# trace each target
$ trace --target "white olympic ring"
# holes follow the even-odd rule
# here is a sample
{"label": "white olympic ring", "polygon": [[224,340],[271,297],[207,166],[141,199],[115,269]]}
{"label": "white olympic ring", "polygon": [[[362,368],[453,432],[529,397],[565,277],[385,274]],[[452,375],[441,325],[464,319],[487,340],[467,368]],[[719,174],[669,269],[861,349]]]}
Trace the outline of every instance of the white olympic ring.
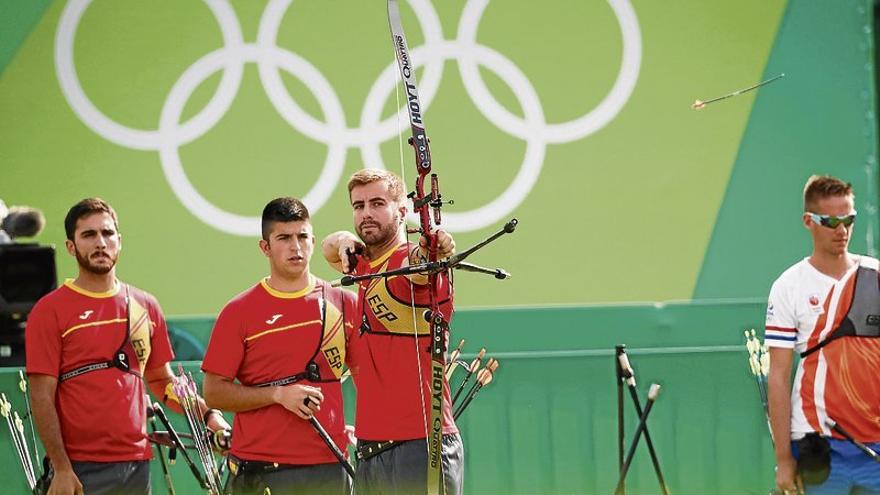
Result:
{"label": "white olympic ring", "polygon": [[[342,105],[332,85],[312,63],[275,43],[281,22],[293,0],[271,0],[262,14],[255,43],[245,43],[237,17],[228,0],[204,0],[220,27],[224,46],[201,57],[183,72],[166,97],[156,130],[135,129],[116,122],[97,109],[80,85],[73,58],[77,26],[92,0],[69,0],[61,15],[55,38],[55,64],[62,93],[79,119],[104,139],[130,149],[158,151],[165,178],[182,204],[200,220],[222,232],[244,236],[259,235],[260,219],[226,212],[203,197],[188,179],[181,162],[178,148],[201,137],[221,120],[237,95],[246,63],[256,63],[260,80],[269,99],[283,120],[298,132],[329,147],[319,180],[302,199],[314,215],[326,202],[341,178],[348,148],[359,148],[366,167],[385,168],[379,145],[407,130],[409,122],[405,107],[382,121],[382,108],[398,83],[396,62],[392,61],[380,74],[368,92],[357,128],[349,128]],[[562,123],[546,123],[541,101],[528,77],[509,59],[494,49],[476,42],[478,27],[489,0],[468,0],[462,12],[456,40],[444,39],[440,20],[430,0],[409,0],[426,42],[410,51],[414,64],[425,68],[419,88],[423,112],[427,109],[439,89],[445,60],[456,60],[465,89],[479,112],[499,129],[526,142],[526,150],[520,169],[504,192],[489,203],[466,212],[445,212],[443,228],[452,232],[476,230],[501,221],[523,202],[539,177],[547,145],[576,141],[596,132],[613,120],[628,100],[638,79],[641,60],[641,36],[637,18],[629,0],[607,0],[618,20],[624,47],[619,73],[611,90],[595,108],[578,118]],[[280,69],[300,79],[317,100],[325,120],[321,122],[300,107],[282,84]],[[492,71],[508,85],[516,97],[524,116],[512,115],[488,90],[479,71],[480,65]],[[217,71],[223,71],[220,83],[207,105],[185,123],[180,121],[185,105],[198,86]]]}

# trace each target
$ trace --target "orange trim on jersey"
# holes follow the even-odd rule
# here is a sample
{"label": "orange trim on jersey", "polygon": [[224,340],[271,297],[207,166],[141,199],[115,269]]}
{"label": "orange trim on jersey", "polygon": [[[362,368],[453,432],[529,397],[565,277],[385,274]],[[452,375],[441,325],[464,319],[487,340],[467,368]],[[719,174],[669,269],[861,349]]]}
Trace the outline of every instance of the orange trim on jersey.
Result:
{"label": "orange trim on jersey", "polygon": [[294,324],[286,326],[273,329],[266,330],[245,338],[245,342],[251,341],[266,335],[299,327],[312,324],[320,324],[322,320],[318,319],[317,320],[313,320]]}
{"label": "orange trim on jersey", "polygon": [[[381,279],[382,278],[375,278],[371,280],[370,280],[367,287],[366,292],[369,293],[380,283]],[[380,270],[378,271],[382,271],[384,270]]]}
{"label": "orange trim on jersey", "polygon": [[[375,278],[368,281],[367,287],[366,289],[366,293],[370,293],[382,280],[381,278]],[[387,271],[387,265],[388,261],[387,257],[383,260],[378,260],[385,264],[373,273],[383,272],[381,271]],[[379,265],[374,266],[371,262],[371,270]],[[392,254],[395,251],[391,251]]]}
{"label": "orange trim on jersey", "polygon": [[76,325],[64,331],[61,336],[63,338],[72,332],[85,327],[89,327],[101,325],[105,324],[120,323],[126,322],[128,320],[125,318],[118,318],[116,319],[99,321],[87,323]]}
{"label": "orange trim on jersey", "polygon": [[375,268],[383,263],[389,259],[397,250],[403,243],[399,243],[387,251],[374,261],[371,261],[369,265],[371,269]]}
{"label": "orange trim on jersey", "polygon": [[836,364],[833,375],[829,373],[827,380],[831,386],[826,385],[825,400],[833,418],[841,422],[845,421],[846,427],[855,438],[867,442],[876,442],[880,436],[880,426],[877,421],[877,407],[876,403],[877,387],[874,378],[863,373],[865,369],[875,369],[880,363],[880,343],[875,339],[860,339],[844,338],[823,350],[827,360]]}
{"label": "orange trim on jersey", "polygon": [[[132,325],[131,324],[131,328],[138,328],[143,322],[143,321],[149,317],[148,313],[145,310],[140,316],[138,320]],[[155,326],[155,324],[151,321],[151,326]]]}
{"label": "orange trim on jersey", "polygon": [[[822,431],[815,402],[815,384],[819,361],[819,354],[825,350],[808,355],[804,362],[804,373],[801,388],[801,396],[805,417],[812,428],[816,431]],[[855,287],[856,276],[851,276],[842,289],[838,302],[838,306],[835,312],[834,319],[831,324],[831,331],[825,335],[825,339],[829,338],[846,316],[851,306]],[[823,305],[824,312],[817,320],[816,324],[808,339],[807,350],[819,344],[819,339],[826,324],[831,300],[836,286],[833,286]],[[827,375],[826,382],[823,386],[827,388]]]}
{"label": "orange trim on jersey", "polygon": [[298,291],[292,292],[285,292],[272,288],[268,283],[268,277],[264,278],[260,281],[260,285],[271,295],[278,298],[287,299],[296,299],[310,294],[314,289],[315,285],[314,278],[310,276],[308,286]]}
{"label": "orange trim on jersey", "polygon": [[94,298],[107,298],[115,296],[119,292],[121,284],[116,279],[114,288],[108,291],[102,292],[93,292],[77,286],[74,283],[74,279],[66,279],[63,284],[65,286],[77,293]]}
{"label": "orange trim on jersey", "polygon": [[340,318],[327,333],[322,340],[321,345],[323,347],[332,340],[339,331],[342,326],[342,319]]}
{"label": "orange trim on jersey", "polygon": [[[806,357],[803,362],[804,372],[802,378],[800,390],[801,400],[805,417],[812,428],[816,431],[823,431],[819,423],[818,414],[815,404],[815,383],[819,360],[819,353],[817,352]],[[814,346],[818,341],[818,337],[826,325],[827,317],[830,306],[830,302],[836,286],[832,286],[823,304],[823,312],[819,317],[808,339],[807,348]]]}

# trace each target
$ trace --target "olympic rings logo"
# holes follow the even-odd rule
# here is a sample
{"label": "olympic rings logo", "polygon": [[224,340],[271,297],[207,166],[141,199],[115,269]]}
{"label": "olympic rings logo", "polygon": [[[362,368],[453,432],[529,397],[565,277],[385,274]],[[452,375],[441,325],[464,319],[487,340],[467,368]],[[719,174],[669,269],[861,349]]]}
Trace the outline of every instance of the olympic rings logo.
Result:
{"label": "olympic rings logo", "polygon": [[[322,173],[302,199],[314,214],[325,204],[340,180],[347,148],[359,148],[365,166],[385,169],[379,145],[398,136],[409,123],[403,107],[398,114],[381,120],[382,107],[397,85],[396,64],[392,59],[373,84],[364,103],[358,128],[348,128],[342,105],[331,84],[315,66],[296,53],[277,46],[276,39],[283,16],[293,0],[270,0],[260,19],[256,43],[245,43],[238,19],[228,0],[204,0],[221,28],[223,46],[203,56],[184,71],[172,87],[162,107],[157,130],[130,128],[107,117],[88,98],[79,82],[72,54],[78,25],[91,0],[70,0],[62,13],[55,39],[55,66],[62,92],[76,115],[90,129],[108,141],[131,149],[158,151],[166,180],[181,203],[201,221],[225,233],[246,236],[259,235],[260,219],[228,212],[209,202],[190,182],[181,163],[179,148],[203,136],[223,117],[237,95],[246,63],[255,63],[266,95],[285,122],[300,133],[328,147]],[[429,0],[410,0],[426,42],[410,51],[415,65],[425,67],[420,87],[423,109],[428,107],[439,88],[445,60],[455,60],[468,95],[483,116],[499,129],[526,142],[525,156],[515,178],[499,197],[482,206],[466,212],[447,212],[444,216],[444,229],[455,232],[478,230],[506,218],[525,199],[540,175],[547,145],[570,142],[589,136],[611,122],[629,99],[637,81],[641,60],[641,36],[636,15],[628,0],[607,0],[618,20],[623,42],[622,59],[615,83],[603,100],[585,115],[563,123],[548,123],[533,84],[512,61],[493,49],[476,41],[479,24],[489,0],[469,0],[463,9],[456,39],[444,39],[439,17]],[[316,98],[326,121],[319,121],[303,110],[289,94],[282,81],[280,69],[301,80]],[[523,118],[511,113],[490,93],[479,72],[480,65],[492,71],[510,87],[523,112]],[[217,71],[222,71],[221,82],[207,105],[186,122],[180,121],[185,105],[198,86]]]}

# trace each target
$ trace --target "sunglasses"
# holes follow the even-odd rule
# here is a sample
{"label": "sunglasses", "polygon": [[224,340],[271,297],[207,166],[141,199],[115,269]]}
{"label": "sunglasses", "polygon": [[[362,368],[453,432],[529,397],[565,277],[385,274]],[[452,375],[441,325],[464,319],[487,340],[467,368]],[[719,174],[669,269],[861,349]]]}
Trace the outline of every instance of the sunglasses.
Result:
{"label": "sunglasses", "polygon": [[853,214],[841,216],[821,215],[811,212],[807,212],[810,217],[813,221],[831,229],[835,229],[841,224],[847,227],[851,226],[854,222],[857,214],[854,210]]}

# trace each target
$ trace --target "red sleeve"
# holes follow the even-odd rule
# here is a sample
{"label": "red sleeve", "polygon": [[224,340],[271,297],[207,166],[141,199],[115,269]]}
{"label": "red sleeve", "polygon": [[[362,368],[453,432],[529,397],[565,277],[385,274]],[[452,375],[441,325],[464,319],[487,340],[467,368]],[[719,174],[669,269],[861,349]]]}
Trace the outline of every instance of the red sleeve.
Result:
{"label": "red sleeve", "polygon": [[28,374],[43,374],[58,377],[60,373],[61,351],[61,332],[55,311],[51,308],[51,304],[42,298],[32,309],[28,316],[25,334],[26,364],[26,370]]}
{"label": "red sleeve", "polygon": [[239,369],[244,357],[244,337],[241,323],[232,304],[228,304],[223,309],[215,322],[202,364],[202,371],[213,373],[233,380],[238,374]]}
{"label": "red sleeve", "polygon": [[361,322],[361,316],[358,311],[357,298],[357,294],[347,290],[343,290],[343,303],[346,322],[346,339],[349,340],[350,336],[358,333]]}
{"label": "red sleeve", "polygon": [[344,325],[346,346],[346,361],[349,368],[354,367],[356,353],[353,349],[359,337],[361,321],[361,315],[358,310],[357,299],[357,294],[347,290],[342,290],[343,298],[342,304],[344,309],[345,321]]}
{"label": "red sleeve", "polygon": [[362,275],[367,274],[372,272],[369,261],[364,256],[358,255],[357,257],[356,255],[357,263],[351,275]]}
{"label": "red sleeve", "polygon": [[146,296],[147,304],[150,320],[155,324],[151,334],[151,349],[149,358],[145,368],[149,370],[163,366],[174,358],[174,354],[171,345],[167,324],[160,306],[157,300],[151,296]]}

